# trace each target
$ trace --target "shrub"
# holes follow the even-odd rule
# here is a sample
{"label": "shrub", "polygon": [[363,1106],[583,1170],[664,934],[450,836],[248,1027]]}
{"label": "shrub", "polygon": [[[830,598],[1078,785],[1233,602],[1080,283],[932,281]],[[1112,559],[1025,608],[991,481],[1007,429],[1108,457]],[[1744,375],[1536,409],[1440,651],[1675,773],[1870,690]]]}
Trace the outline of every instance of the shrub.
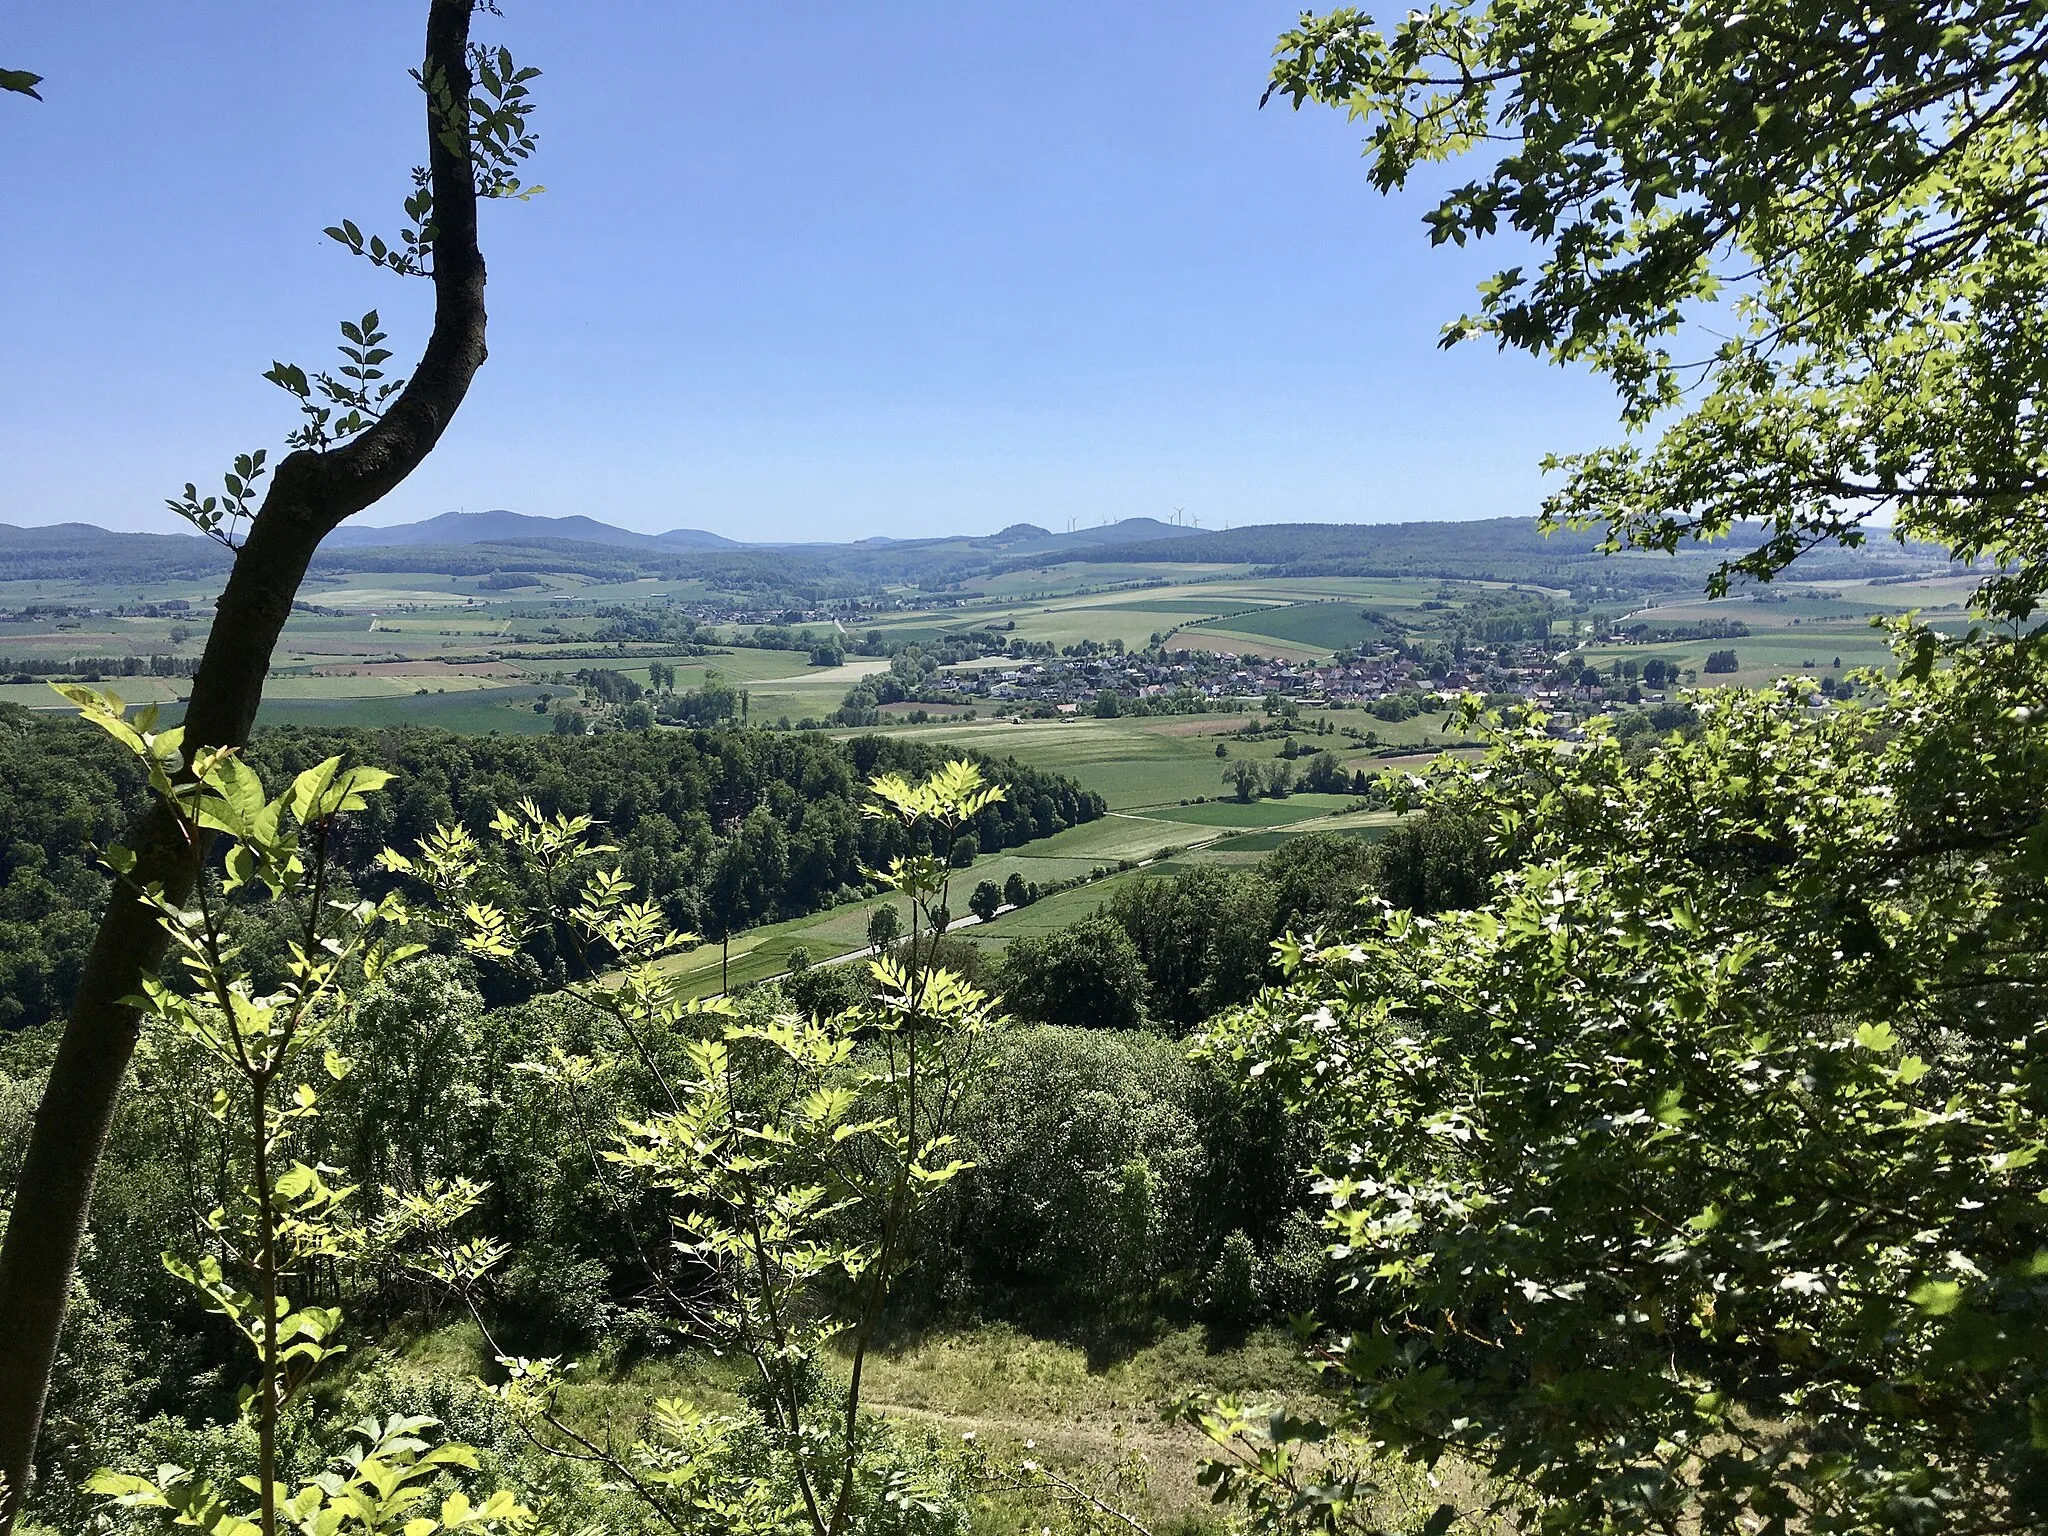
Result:
{"label": "shrub", "polygon": [[1042,1027],[1009,1032],[968,1088],[957,1122],[961,1156],[976,1163],[974,1177],[957,1182],[930,1230],[946,1234],[935,1268],[958,1270],[984,1309],[1042,1320],[1129,1322],[1147,1310],[1169,1274],[1192,1267],[1199,1260],[1200,1199],[1207,1161],[1191,1104],[1198,1080],[1181,1047],[1147,1033]]}
{"label": "shrub", "polygon": [[983,880],[977,884],[970,898],[969,905],[970,911],[980,920],[984,922],[991,920],[1003,903],[1002,890],[991,880]]}
{"label": "shrub", "polygon": [[1111,1029],[1133,1028],[1145,1018],[1146,978],[1140,955],[1122,926],[1107,915],[1097,914],[1041,937],[1022,936],[1011,943],[999,967],[998,986],[1011,1012],[1035,1023]]}
{"label": "shrub", "polygon": [[1222,1328],[1244,1329],[1257,1322],[1263,1310],[1259,1271],[1260,1259],[1250,1238],[1243,1230],[1233,1230],[1224,1239],[1219,1254],[1204,1283],[1202,1302],[1205,1315],[1212,1324]]}

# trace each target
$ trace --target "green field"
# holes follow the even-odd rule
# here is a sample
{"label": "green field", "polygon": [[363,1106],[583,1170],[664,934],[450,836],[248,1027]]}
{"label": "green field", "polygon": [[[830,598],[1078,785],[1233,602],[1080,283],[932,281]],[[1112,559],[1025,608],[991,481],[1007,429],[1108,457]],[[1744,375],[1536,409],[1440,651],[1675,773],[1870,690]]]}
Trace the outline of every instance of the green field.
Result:
{"label": "green field", "polygon": [[[997,952],[1018,935],[1049,933],[1101,907],[1122,881],[1170,872],[1190,862],[1249,863],[1292,837],[1315,832],[1378,832],[1395,820],[1389,813],[1348,811],[1349,797],[1301,794],[1283,800],[1168,808],[1145,815],[1114,814],[1014,848],[985,854],[952,877],[949,902],[956,918],[965,915],[969,894],[984,879],[1002,887],[1013,873],[1041,886],[1072,880],[1089,880],[1020,909],[1004,912],[990,923],[961,927],[959,936]],[[784,973],[791,950],[801,944],[818,963],[865,949],[868,920],[874,909],[901,899],[887,894],[743,932],[730,945],[728,973],[734,988]],[[697,996],[719,991],[721,955],[716,945],[702,945],[663,964]],[[1126,861],[1145,867],[1115,872],[1113,866]],[[1096,880],[1087,877],[1107,867],[1113,871]]]}
{"label": "green field", "polygon": [[[1245,741],[1233,735],[1252,717],[1243,715],[1100,718],[1074,717],[1052,720],[942,722],[888,728],[891,734],[944,742],[1070,776],[1103,795],[1112,811],[1152,808],[1227,795],[1223,774],[1228,762],[1246,758],[1263,762],[1280,756],[1280,738]],[[1385,746],[1436,744],[1446,738],[1442,715],[1427,715],[1400,722],[1383,722],[1356,710],[1330,714],[1330,721],[1374,731]],[[1341,736],[1304,734],[1297,738],[1305,751],[1332,750],[1349,769],[1389,766],[1362,745]],[[1229,755],[1225,760],[1214,755],[1220,737]]]}
{"label": "green field", "polygon": [[1253,599],[1220,590],[1206,597],[1177,597],[1119,600],[1115,606],[1134,612],[1215,617],[1241,613],[1251,613],[1267,607],[1284,606],[1279,600],[1270,598]]}
{"label": "green field", "polygon": [[1170,871],[1172,864],[1160,864],[1111,876],[1072,889],[1056,893],[1021,909],[999,915],[992,923],[966,928],[958,934],[992,956],[1000,954],[1009,943],[1020,937],[1040,937],[1087,917],[1105,905],[1118,890],[1130,882],[1153,877]]}
{"label": "green field", "polygon": [[530,705],[545,689],[517,687],[384,698],[282,699],[267,696],[258,715],[258,727],[292,725],[319,727],[417,725],[470,734],[542,734],[552,729],[552,718],[535,712]]}
{"label": "green field", "polygon": [[992,924],[963,929],[960,936],[995,954],[1019,936],[1038,936],[1060,929],[1100,909],[1128,882],[1163,877],[1202,863],[1247,868],[1295,837],[1326,834],[1379,839],[1399,819],[1391,812],[1343,813],[1332,818],[1325,807],[1345,803],[1335,796],[1299,796],[1283,801],[1258,802],[1252,807],[1216,807],[1212,809],[1270,809],[1277,815],[1261,830],[1218,836],[1215,826],[1202,826],[1174,856],[1052,895],[1024,909],[999,915]]}
{"label": "green field", "polygon": [[1375,840],[1384,836],[1392,821],[1390,816],[1385,824],[1355,824],[1323,827],[1319,826],[1291,831],[1279,830],[1248,833],[1214,845],[1210,851],[1223,855],[1267,854],[1306,830],[1334,836],[1355,836]]}
{"label": "green field", "polygon": [[1109,588],[1188,584],[1248,577],[1249,566],[1193,563],[1159,563],[1063,562],[1007,572],[976,582],[977,590],[995,598],[1026,599],[1099,592]]}
{"label": "green field", "polygon": [[[1242,716],[1217,716],[1098,720],[1093,718],[1044,721],[938,723],[904,730],[921,740],[934,739],[1070,776],[1104,796],[1111,809],[1131,809],[1222,793],[1222,764],[1215,756],[1216,737],[1232,732],[1245,723]],[[1275,756],[1278,744],[1230,744],[1233,755]]]}
{"label": "green field", "polygon": [[[891,643],[931,643],[945,635],[999,624],[1018,639],[1047,641],[1063,647],[1085,639],[1142,647],[1155,634],[1170,636],[1169,645],[1314,659],[1373,637],[1380,632],[1363,617],[1364,607],[1407,612],[1460,593],[1499,589],[1503,584],[1464,582],[1449,587],[1436,578],[1248,578],[1241,569],[1222,571],[1212,567],[1114,567],[1089,565],[1063,580],[1069,568],[1017,573],[985,583],[971,600],[923,611],[910,610],[853,626],[878,629]],[[1134,574],[1143,580],[1138,589],[1103,590]]]}
{"label": "green field", "polygon": [[1274,640],[1326,654],[1384,637],[1385,627],[1352,602],[1328,599],[1291,604],[1235,615],[1179,631],[1175,644],[1195,644],[1198,636],[1218,635],[1220,648],[1222,635],[1259,640]]}
{"label": "green field", "polygon": [[1230,800],[1187,806],[1160,807],[1147,813],[1158,820],[1212,829],[1239,828],[1266,828],[1288,824],[1315,815],[1335,813],[1351,803],[1349,796],[1302,793],[1278,800],[1257,800],[1247,803]]}
{"label": "green field", "polygon": [[[1764,591],[1715,601],[1696,599],[1644,608],[1622,617],[1621,624],[1698,625],[1717,620],[1741,622],[1751,632],[1734,637],[1639,644],[1585,644],[1580,652],[1605,668],[1620,660],[1663,660],[1695,673],[1695,683],[1705,686],[1759,686],[1790,674],[1838,677],[1856,668],[1888,668],[1893,660],[1887,636],[1873,621],[1917,607],[1937,611],[1928,615],[1941,625],[1937,612],[1960,600],[1964,584],[1957,578],[1893,585],[1845,583]],[[1735,672],[1708,674],[1703,669],[1710,652],[1733,649],[1739,665]]]}

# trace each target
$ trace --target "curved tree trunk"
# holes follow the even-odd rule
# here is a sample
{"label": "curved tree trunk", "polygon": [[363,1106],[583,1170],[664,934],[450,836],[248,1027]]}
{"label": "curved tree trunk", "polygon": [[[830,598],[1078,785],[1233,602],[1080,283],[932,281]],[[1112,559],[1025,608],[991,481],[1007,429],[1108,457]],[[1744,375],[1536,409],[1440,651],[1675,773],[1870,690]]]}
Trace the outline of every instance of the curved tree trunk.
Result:
{"label": "curved tree trunk", "polygon": [[[485,358],[484,264],[477,243],[477,200],[469,152],[469,30],[472,0],[430,0],[423,79],[446,89],[426,91],[434,231],[435,323],[417,371],[382,419],[358,437],[326,454],[298,451],[284,458],[247,534],[218,606],[185,716],[187,750],[245,744],[255,717],[274,648],[314,552],[327,533],[395,488],[433,449]],[[125,1002],[162,960],[167,941],[150,911],[118,884],[110,895],[36,1117],[0,1256],[0,1474],[8,1485],[0,1532],[9,1530],[25,1497],[69,1287],[85,1225],[98,1162],[139,1029],[139,1014]],[[138,861],[133,878],[181,898],[191,890],[197,866],[159,807],[130,830]]]}

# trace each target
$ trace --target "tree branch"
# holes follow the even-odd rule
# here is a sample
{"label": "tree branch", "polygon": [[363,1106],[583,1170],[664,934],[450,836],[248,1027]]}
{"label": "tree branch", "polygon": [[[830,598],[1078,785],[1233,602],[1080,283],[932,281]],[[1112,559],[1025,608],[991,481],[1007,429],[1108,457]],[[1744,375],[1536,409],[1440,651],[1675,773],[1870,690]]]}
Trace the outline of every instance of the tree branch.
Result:
{"label": "tree branch", "polygon": [[[485,266],[477,241],[477,195],[470,152],[468,47],[472,0],[430,0],[423,72],[434,211],[435,322],[413,378],[381,419],[348,444],[324,454],[301,449],[281,462],[223,591],[186,712],[186,752],[247,743],[275,646],[314,552],[326,534],[397,487],[435,447],[485,359]],[[139,1029],[139,1015],[126,1001],[162,960],[166,941],[152,911],[118,885],[101,921],[33,1128],[0,1257],[0,1468],[7,1490],[0,1535],[10,1530],[25,1499],[67,1295],[88,1213],[97,1165]],[[190,892],[200,864],[158,804],[130,831],[138,885],[160,884],[176,900]]]}

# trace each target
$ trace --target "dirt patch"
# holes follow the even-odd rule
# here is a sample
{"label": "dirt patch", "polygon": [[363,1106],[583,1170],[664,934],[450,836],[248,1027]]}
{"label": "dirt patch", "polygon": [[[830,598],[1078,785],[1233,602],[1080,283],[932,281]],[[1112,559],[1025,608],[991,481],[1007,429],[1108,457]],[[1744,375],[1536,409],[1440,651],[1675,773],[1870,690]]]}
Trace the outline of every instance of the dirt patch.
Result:
{"label": "dirt patch", "polygon": [[1248,716],[1229,716],[1220,718],[1212,717],[1199,717],[1172,720],[1144,727],[1149,733],[1169,737],[1187,737],[1230,734],[1240,730]]}
{"label": "dirt patch", "polygon": [[424,659],[382,662],[329,663],[312,669],[315,676],[464,676],[508,680],[524,679],[527,674],[509,663],[486,663],[466,664]]}

